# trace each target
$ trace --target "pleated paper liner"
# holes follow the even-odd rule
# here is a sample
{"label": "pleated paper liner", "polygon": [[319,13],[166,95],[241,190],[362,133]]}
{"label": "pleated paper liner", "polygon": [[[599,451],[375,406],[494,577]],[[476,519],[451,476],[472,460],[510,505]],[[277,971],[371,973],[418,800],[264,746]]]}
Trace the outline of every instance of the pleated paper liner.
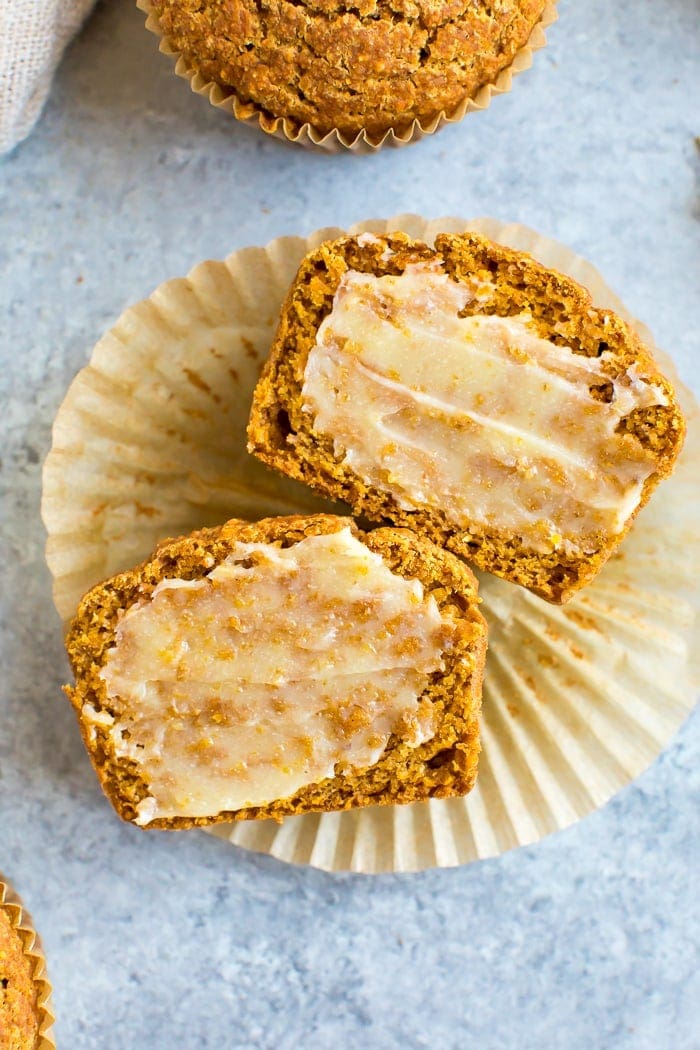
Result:
{"label": "pleated paper liner", "polygon": [[[680,385],[670,360],[658,353],[661,366],[675,383],[689,420],[688,437],[677,470],[642,511],[630,535],[593,584],[563,608],[555,608],[517,587],[484,574],[480,587],[490,634],[482,723],[483,745],[477,788],[465,799],[439,800],[407,806],[288,818],[284,823],[246,822],[216,827],[214,833],[239,845],[329,870],[402,871],[464,863],[537,840],[593,811],[643,770],[659,754],[689,712],[700,675],[697,578],[700,567],[700,511],[696,480],[700,458],[698,408],[691,394]],[[72,615],[82,594],[96,582],[143,559],[159,539],[238,516],[250,518],[330,507],[303,487],[271,473],[245,452],[244,434],[254,384],[270,344],[280,305],[304,253],[342,230],[325,229],[308,238],[290,237],[234,253],[223,262],[204,262],[184,278],[163,283],[150,298],[128,310],[96,346],[89,364],[75,379],[55,420],[52,449],[44,467],[43,517],[48,531],[47,554],[57,608],[64,619]],[[651,335],[630,317],[594,268],[568,249],[525,228],[491,220],[425,219],[408,215],[358,224],[352,232],[399,229],[430,242],[439,231],[473,230],[531,254],[587,285],[598,304],[617,309],[651,342]]]}
{"label": "pleated paper liner", "polygon": [[[53,1034],[54,1017],[51,999],[52,989],[46,973],[46,964],[39,937],[34,929],[31,917],[24,907],[20,898],[0,874],[0,910],[5,912],[23,947],[24,954],[30,963],[32,980],[36,994],[36,1005],[38,1028],[36,1050],[56,1050]],[[2,964],[0,959],[0,977],[2,977]]]}
{"label": "pleated paper liner", "polygon": [[137,7],[147,15],[146,28],[159,38],[159,50],[174,59],[176,75],[189,82],[191,90],[234,118],[271,136],[318,152],[333,153],[347,150],[359,154],[373,153],[384,147],[400,148],[435,133],[447,124],[459,123],[468,113],[483,111],[488,108],[493,97],[510,92],[514,77],[531,67],[534,52],[547,46],[546,29],[557,20],[557,0],[548,0],[540,20],[534,28],[527,43],[517,51],[510,65],[501,71],[493,82],[480,88],[474,97],[465,99],[451,111],[442,113],[423,125],[417,119],[407,127],[392,129],[379,136],[373,136],[364,130],[353,137],[346,136],[337,129],[324,133],[307,123],[302,125],[287,118],[275,117],[255,104],[239,98],[233,90],[208,81],[189,65],[185,57],[172,46],[164,35],[151,0],[136,0]]}

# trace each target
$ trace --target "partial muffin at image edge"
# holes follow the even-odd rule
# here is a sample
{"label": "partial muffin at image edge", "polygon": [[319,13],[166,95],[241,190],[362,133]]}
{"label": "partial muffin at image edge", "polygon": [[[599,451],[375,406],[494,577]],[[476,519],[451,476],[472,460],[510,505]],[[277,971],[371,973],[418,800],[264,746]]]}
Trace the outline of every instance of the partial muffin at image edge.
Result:
{"label": "partial muffin at image edge", "polygon": [[55,1050],[52,1032],[54,1018],[51,1007],[51,987],[46,977],[44,957],[30,918],[18,897],[0,874],[0,1046],[5,1050]]}
{"label": "partial muffin at image edge", "polygon": [[583,286],[527,256],[472,234],[437,236],[434,249],[399,233],[381,237],[365,234],[324,243],[305,258],[288,295],[269,358],[255,392],[249,427],[249,450],[267,464],[352,507],[356,515],[414,529],[483,569],[522,585],[555,604],[566,601],[599,572],[660,480],[670,474],[683,442],[685,424],[673,390],[633,330],[610,309],[596,309]]}
{"label": "partial muffin at image edge", "polygon": [[232,820],[287,816],[466,794],[475,782],[479,749],[478,717],[486,647],[486,625],[478,609],[476,579],[459,559],[404,529],[359,530],[349,518],[317,515],[265,519],[254,524],[236,520],[161,544],[147,562],[92,589],[82,601],[65,642],[77,684],[66,689],[76,711],[83,738],[105,793],[123,818],[145,827],[180,828]]}
{"label": "partial muffin at image edge", "polygon": [[189,70],[202,80],[260,111],[263,130],[268,120],[284,121],[285,136],[297,142],[300,128],[309,128],[315,137],[337,134],[341,143],[349,146],[360,134],[376,145],[389,133],[411,140],[410,128],[435,130],[441,119],[460,119],[460,108],[496,81],[521,53],[545,14],[553,21],[554,5],[546,0],[507,0],[499,5],[455,3],[430,4],[403,0],[369,0],[358,6],[332,0],[312,0],[297,5],[283,1],[263,9],[252,1],[198,4],[192,0],[153,0],[139,5],[155,13],[158,29],[171,52],[181,55]]}

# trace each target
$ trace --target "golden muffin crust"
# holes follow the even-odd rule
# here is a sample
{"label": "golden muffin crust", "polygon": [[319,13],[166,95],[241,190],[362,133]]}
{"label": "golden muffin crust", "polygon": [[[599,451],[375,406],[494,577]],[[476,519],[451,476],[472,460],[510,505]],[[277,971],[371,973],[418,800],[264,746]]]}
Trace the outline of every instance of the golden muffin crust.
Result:
{"label": "golden muffin crust", "polygon": [[379,136],[390,129],[401,130],[416,120],[425,125],[444,111],[449,112],[495,79],[525,44],[543,12],[545,0],[274,0],[153,0],[162,30],[169,43],[206,79],[261,107],[274,117],[285,117],[300,126],[307,123],[324,135],[336,128],[347,137],[365,129],[370,136]]}
{"label": "golden muffin crust", "polygon": [[25,953],[23,942],[14,926],[7,908],[0,903],[0,1046],[5,1050],[34,1050],[37,1044],[39,1028],[37,990],[33,978],[33,962]]}

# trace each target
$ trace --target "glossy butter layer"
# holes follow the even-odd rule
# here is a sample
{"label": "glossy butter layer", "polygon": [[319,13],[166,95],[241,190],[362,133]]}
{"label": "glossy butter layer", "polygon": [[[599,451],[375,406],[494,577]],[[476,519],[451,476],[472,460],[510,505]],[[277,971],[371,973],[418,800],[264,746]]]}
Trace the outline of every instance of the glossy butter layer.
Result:
{"label": "glossy butter layer", "polygon": [[116,717],[87,709],[84,717],[104,726],[111,735],[116,755],[134,760],[150,791],[138,809],[138,823],[145,824],[158,817],[206,816],[281,799],[342,770],[368,767],[377,762],[394,732],[414,747],[435,733],[432,705],[421,698],[431,673],[439,669],[453,629],[443,621],[434,598],[424,596],[420,582],[396,576],[345,527],[335,534],[309,537],[288,548],[240,543],[226,560],[200,581],[163,580],[148,600],[130,609],[121,620],[101,674]]}
{"label": "glossy butter layer", "polygon": [[[409,266],[402,275],[377,277],[352,271],[345,274],[307,360],[302,395],[303,410],[311,414],[315,431],[333,439],[335,451],[368,485],[391,493],[403,508],[437,507],[461,530],[473,525],[509,531],[537,551],[561,546],[585,551],[592,537],[618,534],[640,501],[644,481],[654,470],[654,458],[632,436],[616,432],[620,421],[635,409],[667,403],[662,389],[640,380],[634,369],[611,381],[606,353],[592,359],[537,336],[529,316],[459,315],[470,301],[481,298],[483,288],[456,283],[434,264]],[[591,390],[609,385],[610,400],[599,400]]]}

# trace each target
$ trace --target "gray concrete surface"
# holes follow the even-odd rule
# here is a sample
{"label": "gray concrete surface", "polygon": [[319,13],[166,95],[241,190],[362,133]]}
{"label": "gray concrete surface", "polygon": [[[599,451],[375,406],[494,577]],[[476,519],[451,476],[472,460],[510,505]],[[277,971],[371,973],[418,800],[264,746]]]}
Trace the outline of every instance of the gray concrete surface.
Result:
{"label": "gray concrete surface", "polygon": [[474,1046],[489,1050],[689,1050],[700,1046],[698,830],[700,718],[692,718],[650,770],[599,813],[537,846],[462,869],[373,878],[326,875],[239,851],[203,834],[146,834],[118,822],[96,786],[60,685],[68,676],[43,555],[44,533],[39,519],[40,473],[55,410],[96,339],[124,307],[200,260],[285,234],[410,210],[428,214],[490,214],[527,223],[587,254],[675,358],[686,381],[698,392],[700,151],[700,7],[695,0],[565,0],[547,52],[491,110],[410,149],[366,158],[313,156],[281,146],[229,123],[176,80],[130,3],[103,2],[64,59],[46,113],[32,136],[0,165],[2,591],[2,698],[0,702],[0,865],[31,905],[48,952],[61,1050],[167,1050],[205,1047],[289,1050]]}

